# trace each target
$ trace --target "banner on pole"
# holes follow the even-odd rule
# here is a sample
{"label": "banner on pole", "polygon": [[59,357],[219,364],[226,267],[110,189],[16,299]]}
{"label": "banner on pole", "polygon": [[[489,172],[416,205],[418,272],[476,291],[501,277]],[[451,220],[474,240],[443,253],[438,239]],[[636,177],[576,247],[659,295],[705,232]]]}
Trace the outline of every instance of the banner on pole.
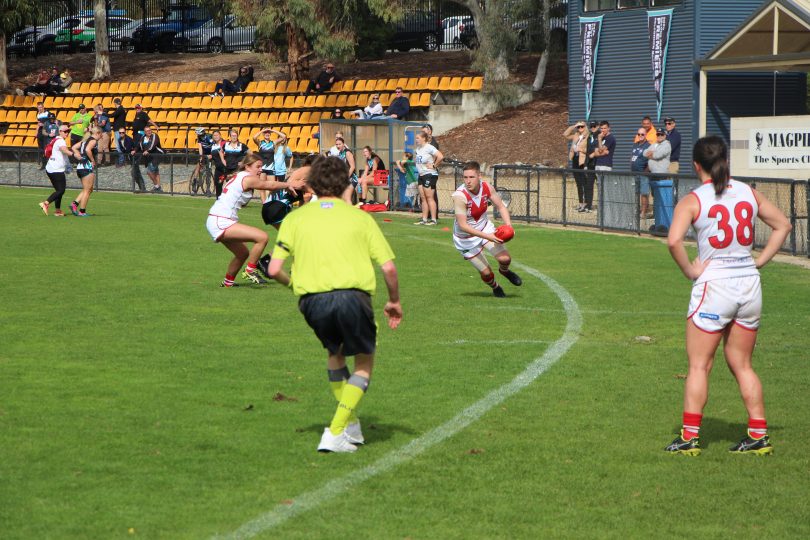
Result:
{"label": "banner on pole", "polygon": [[582,58],[583,79],[585,88],[585,98],[586,120],[589,119],[592,107],[593,92],[595,81],[596,68],[598,48],[603,16],[602,15],[595,17],[579,17]]}
{"label": "banner on pole", "polygon": [[667,10],[648,11],[648,23],[649,43],[651,54],[654,88],[656,96],[657,110],[657,118],[656,122],[660,122],[663,102],[666,61],[673,9],[665,9]]}

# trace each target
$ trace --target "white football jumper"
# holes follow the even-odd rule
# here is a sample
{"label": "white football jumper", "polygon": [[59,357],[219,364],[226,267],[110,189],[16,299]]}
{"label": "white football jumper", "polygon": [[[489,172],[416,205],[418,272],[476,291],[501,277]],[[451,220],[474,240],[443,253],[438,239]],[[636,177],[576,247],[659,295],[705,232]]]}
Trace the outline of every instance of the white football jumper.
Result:
{"label": "white football jumper", "polygon": [[243,179],[251,173],[244,171],[238,173],[229,181],[223,187],[222,193],[212,206],[209,212],[206,226],[213,240],[217,242],[229,227],[238,222],[238,211],[249,203],[252,197],[253,189],[245,190],[243,184]]}
{"label": "white football jumper", "polygon": [[[466,221],[469,226],[483,233],[490,234],[495,233],[495,228],[488,218],[488,208],[491,197],[492,189],[487,182],[482,181],[477,194],[470,193],[464,184],[458,187],[454,194],[457,199],[459,194],[466,199]],[[458,222],[454,222],[453,233],[453,239],[455,247],[465,259],[469,260],[474,258],[486,248],[493,254],[501,253],[505,248],[499,244],[494,244],[490,241],[480,237],[469,234],[459,229]]]}
{"label": "white football jumper", "polygon": [[691,296],[688,316],[699,329],[711,333],[721,332],[729,324],[733,322],[746,329],[754,331],[758,328],[761,311],[761,291],[759,273],[751,253],[754,240],[754,226],[758,212],[758,204],[752,189],[747,185],[732,179],[722,194],[716,195],[711,180],[689,194],[696,197],[699,205],[699,213],[692,224],[697,234],[698,246],[698,256],[701,261],[710,261],[705,271],[695,281]]}

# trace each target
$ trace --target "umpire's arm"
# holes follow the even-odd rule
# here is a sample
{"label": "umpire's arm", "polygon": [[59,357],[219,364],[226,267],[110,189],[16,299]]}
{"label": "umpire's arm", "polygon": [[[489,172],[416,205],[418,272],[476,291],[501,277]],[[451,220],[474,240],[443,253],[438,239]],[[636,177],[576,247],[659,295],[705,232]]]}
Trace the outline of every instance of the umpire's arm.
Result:
{"label": "umpire's arm", "polygon": [[384,313],[388,319],[388,326],[393,329],[397,328],[401,321],[402,317],[402,308],[400,302],[398,280],[398,272],[392,259],[381,265],[381,268],[388,291],[389,299],[384,308]]}

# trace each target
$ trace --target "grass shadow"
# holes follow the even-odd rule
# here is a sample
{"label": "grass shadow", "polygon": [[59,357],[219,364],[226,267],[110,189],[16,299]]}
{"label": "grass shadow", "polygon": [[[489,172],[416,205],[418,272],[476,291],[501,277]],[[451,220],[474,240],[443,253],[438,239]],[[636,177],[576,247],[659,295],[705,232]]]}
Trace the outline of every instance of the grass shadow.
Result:
{"label": "grass shadow", "polygon": [[[702,423],[700,433],[700,440],[701,448],[707,449],[714,443],[725,445],[730,445],[736,443],[746,435],[747,423],[743,422],[730,422],[716,418],[710,417],[704,417]],[[769,432],[779,431],[783,428],[780,426],[769,425],[768,428]],[[678,425],[674,428],[674,432],[679,433],[682,426]]]}
{"label": "grass shadow", "polygon": [[[416,430],[409,426],[383,422],[379,422],[378,418],[373,416],[362,417],[362,429],[364,436],[368,441],[379,442],[387,441],[397,433],[404,433],[408,435],[414,436],[418,434]],[[310,433],[321,434],[326,426],[322,423],[296,428],[296,433]]]}

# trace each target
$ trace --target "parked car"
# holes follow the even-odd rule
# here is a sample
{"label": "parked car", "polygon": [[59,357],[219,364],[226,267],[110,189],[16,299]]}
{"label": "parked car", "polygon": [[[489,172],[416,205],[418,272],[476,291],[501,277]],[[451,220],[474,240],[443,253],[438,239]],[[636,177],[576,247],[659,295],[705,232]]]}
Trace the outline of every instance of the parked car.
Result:
{"label": "parked car", "polygon": [[[78,18],[79,24],[70,29],[61,29],[57,31],[54,42],[55,49],[59,51],[66,50],[69,52],[82,51],[95,51],[95,20],[94,16],[83,16]],[[109,37],[118,33],[117,31],[133,21],[129,18],[117,16],[107,16],[107,29]]]}
{"label": "parked car", "polygon": [[455,48],[461,47],[460,34],[465,25],[472,21],[472,16],[451,16],[443,19],[442,24],[444,32],[443,43],[448,46]]}
{"label": "parked car", "polygon": [[64,29],[72,29],[80,24],[79,17],[61,17],[51,22],[44,26],[27,27],[13,35],[9,41],[7,49],[8,53],[20,56],[36,54],[41,55],[47,54],[53,51],[55,38],[58,31]]}
{"label": "parked car", "polygon": [[403,52],[406,52],[414,48],[419,48],[425,51],[437,51],[443,42],[444,34],[441,21],[434,12],[414,10],[406,12],[402,20],[395,24],[395,31],[390,42],[390,48]]}
{"label": "parked car", "polygon": [[238,26],[236,15],[227,15],[224,20],[218,21],[214,19],[208,21],[196,30],[189,32],[184,35],[179,34],[174,37],[174,48],[185,51],[206,51],[210,53],[217,53],[240,50],[248,50],[254,47],[256,32],[256,26]]}
{"label": "parked car", "polygon": [[133,33],[144,24],[154,24],[162,21],[163,17],[154,17],[145,19],[134,20],[123,27],[114,35],[110,37],[110,50],[118,50],[130,52],[134,52],[134,45],[131,38]]}
{"label": "parked car", "polygon": [[212,18],[207,9],[188,5],[170,5],[164,12],[163,20],[157,24],[144,25],[133,32],[130,42],[135,52],[172,52],[174,48],[174,37],[187,35],[198,29]]}

